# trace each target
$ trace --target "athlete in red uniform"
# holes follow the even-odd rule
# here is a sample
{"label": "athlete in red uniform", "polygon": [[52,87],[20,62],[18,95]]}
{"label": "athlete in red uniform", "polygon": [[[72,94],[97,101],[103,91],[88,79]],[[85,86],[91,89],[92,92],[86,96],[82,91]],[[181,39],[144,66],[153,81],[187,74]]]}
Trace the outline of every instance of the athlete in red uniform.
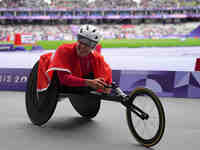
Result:
{"label": "athlete in red uniform", "polygon": [[[44,91],[48,86],[50,80],[51,82],[52,72],[56,70],[59,78],[60,84],[69,87],[89,87],[106,93],[110,93],[110,89],[104,87],[112,82],[112,74],[111,69],[107,63],[105,62],[104,58],[100,53],[95,50],[96,46],[101,38],[99,30],[95,27],[91,25],[84,25],[80,27],[78,35],[78,42],[71,44],[64,44],[59,47],[54,54],[48,54],[41,56],[39,65],[38,76],[39,79],[37,83],[38,91]],[[46,77],[46,81],[44,80]]]}

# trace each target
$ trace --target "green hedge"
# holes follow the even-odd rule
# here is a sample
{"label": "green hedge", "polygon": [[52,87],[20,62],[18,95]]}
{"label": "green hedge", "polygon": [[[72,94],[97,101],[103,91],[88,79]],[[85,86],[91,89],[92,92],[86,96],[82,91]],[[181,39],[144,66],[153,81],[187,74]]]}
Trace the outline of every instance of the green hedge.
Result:
{"label": "green hedge", "polygon": [[[122,39],[117,39],[115,40],[103,40],[99,43],[101,44],[103,48],[117,48],[126,47],[130,48],[145,47],[167,47],[184,46],[200,46],[200,39],[187,39],[183,40],[179,39],[136,39],[132,40]],[[55,49],[60,45],[63,43],[71,43],[76,41],[38,41],[37,44],[38,45],[42,46],[45,49]]]}
{"label": "green hedge", "polygon": [[[123,39],[107,40],[103,40],[100,42],[103,48],[118,48],[125,47],[129,48],[146,47],[178,47],[183,46],[181,47],[192,46],[200,46],[200,39],[190,38],[182,40],[183,39],[137,39],[131,40]],[[76,41],[39,41],[35,44],[42,47],[47,50],[54,49],[55,49],[59,46],[64,43],[71,43]],[[33,47],[31,46],[23,46],[28,50],[29,50]]]}

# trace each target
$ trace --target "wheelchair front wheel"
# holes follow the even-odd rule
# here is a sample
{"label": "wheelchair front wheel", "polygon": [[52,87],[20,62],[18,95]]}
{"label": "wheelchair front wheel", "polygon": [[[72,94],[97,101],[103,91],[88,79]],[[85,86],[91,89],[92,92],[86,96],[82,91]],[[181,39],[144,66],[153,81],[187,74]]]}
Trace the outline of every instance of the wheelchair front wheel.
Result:
{"label": "wheelchair front wheel", "polygon": [[126,115],[128,126],[132,134],[135,138],[137,142],[138,142],[146,147],[150,147],[156,145],[161,139],[163,135],[165,128],[165,115],[163,107],[158,97],[150,90],[146,88],[139,88],[135,90],[130,94],[130,101],[132,105],[134,105],[139,108],[144,112],[148,114],[148,118],[146,119],[142,119],[128,108],[127,107],[126,114]]}

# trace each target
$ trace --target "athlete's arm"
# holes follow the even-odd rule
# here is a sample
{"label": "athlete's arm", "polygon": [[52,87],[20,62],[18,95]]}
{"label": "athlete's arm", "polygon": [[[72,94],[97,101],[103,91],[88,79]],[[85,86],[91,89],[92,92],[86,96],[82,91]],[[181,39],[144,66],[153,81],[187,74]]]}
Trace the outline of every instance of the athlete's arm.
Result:
{"label": "athlete's arm", "polygon": [[88,86],[95,89],[100,89],[104,91],[102,92],[109,93],[105,87],[107,85],[104,80],[103,78],[90,79],[86,79],[74,76],[66,72],[61,71],[57,71],[59,72],[57,73],[60,81],[62,85],[74,87],[79,87]]}
{"label": "athlete's arm", "polygon": [[59,73],[57,73],[61,84],[66,86],[79,87],[86,86],[85,81],[83,78],[80,78],[72,75],[66,72],[62,71],[56,71]]}

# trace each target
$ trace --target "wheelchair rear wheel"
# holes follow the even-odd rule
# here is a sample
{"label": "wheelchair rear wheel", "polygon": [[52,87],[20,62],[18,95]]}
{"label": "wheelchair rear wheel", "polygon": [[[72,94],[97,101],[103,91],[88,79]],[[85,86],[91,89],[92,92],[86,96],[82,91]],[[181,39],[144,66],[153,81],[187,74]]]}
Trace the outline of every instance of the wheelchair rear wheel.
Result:
{"label": "wheelchair rear wheel", "polygon": [[79,95],[73,95],[69,96],[70,101],[74,109],[83,117],[87,119],[90,119],[95,117],[98,113],[100,108],[101,102],[101,100],[97,97],[90,95],[83,96]]}
{"label": "wheelchair rear wheel", "polygon": [[38,95],[36,88],[37,88],[37,74],[38,70],[39,62],[37,62],[32,69],[29,76],[26,89],[25,98],[25,104],[27,113],[32,123],[36,125],[40,126],[44,124],[50,119],[54,112],[57,104],[57,99],[58,95],[57,91],[58,91],[56,87],[56,83],[55,79],[53,79],[47,91],[43,92],[43,93]]}

